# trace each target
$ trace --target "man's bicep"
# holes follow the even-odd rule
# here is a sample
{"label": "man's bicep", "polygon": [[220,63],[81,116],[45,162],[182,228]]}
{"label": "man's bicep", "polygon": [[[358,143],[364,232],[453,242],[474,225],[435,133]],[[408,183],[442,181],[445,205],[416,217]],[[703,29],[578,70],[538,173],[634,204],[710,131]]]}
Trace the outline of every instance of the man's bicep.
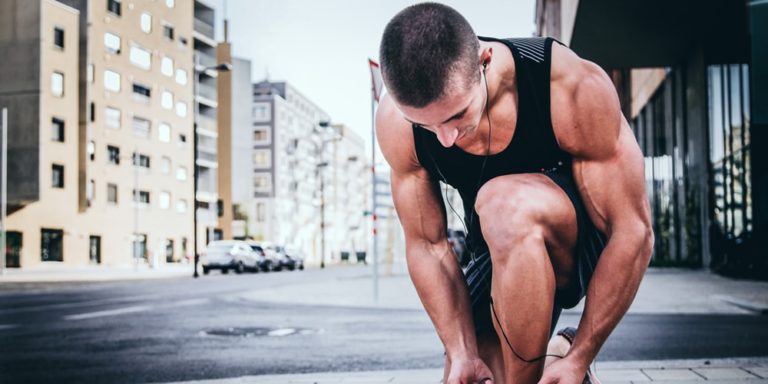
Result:
{"label": "man's bicep", "polygon": [[402,173],[392,170],[392,189],[395,206],[406,236],[407,241],[419,240],[434,244],[444,241],[446,237],[446,223],[444,206],[439,193],[439,185],[429,178],[424,170],[420,170],[406,173]]}

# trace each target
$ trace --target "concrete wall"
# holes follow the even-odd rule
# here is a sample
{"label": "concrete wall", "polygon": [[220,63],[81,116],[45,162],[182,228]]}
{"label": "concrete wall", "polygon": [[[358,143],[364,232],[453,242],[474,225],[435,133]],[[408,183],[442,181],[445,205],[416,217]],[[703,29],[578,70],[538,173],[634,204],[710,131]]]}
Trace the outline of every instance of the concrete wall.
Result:
{"label": "concrete wall", "polygon": [[[232,220],[233,216],[232,205],[232,123],[232,71],[219,71],[217,79],[217,91],[218,105],[217,114],[218,136],[217,144],[218,162],[218,197],[222,202],[222,214],[218,219],[219,227],[222,231],[222,239],[232,239]],[[231,63],[231,44],[226,42],[218,44],[216,52],[218,63]]]}
{"label": "concrete wall", "polygon": [[[37,47],[29,50],[37,52],[40,56],[39,66],[17,69],[38,70],[35,74],[24,74],[27,79],[37,78],[39,82],[38,104],[27,105],[24,113],[35,111],[36,116],[23,116],[24,123],[17,126],[31,136],[39,137],[37,147],[40,156],[29,164],[30,158],[15,159],[20,162],[16,171],[27,173],[39,176],[39,200],[28,205],[8,216],[8,230],[22,233],[21,267],[35,267],[45,263],[41,259],[41,228],[63,230],[62,251],[63,261],[74,265],[87,263],[87,238],[80,230],[82,218],[78,216],[78,175],[77,168],[78,142],[78,62],[79,56],[78,11],[51,0],[41,0],[39,4],[39,20],[26,20],[35,23],[34,27],[40,32]],[[64,92],[62,97],[53,96],[51,92],[51,76],[55,71],[64,74]],[[65,121],[64,142],[52,141],[52,117]],[[64,188],[54,188],[52,182],[52,164],[62,165],[64,169]],[[54,27],[62,28],[64,32],[64,49],[53,45]],[[22,102],[28,98],[17,98],[15,102]],[[34,2],[25,2],[28,6]]]}
{"label": "concrete wall", "polygon": [[[21,206],[38,200],[40,196],[39,147],[40,138],[39,121],[39,110],[41,86],[40,56],[41,42],[41,5],[39,1],[20,0],[0,1],[0,55],[3,59],[0,63],[0,108],[8,107],[9,140],[8,151],[8,196],[9,212]],[[50,73],[46,81],[50,83]]]}
{"label": "concrete wall", "polygon": [[[232,181],[232,198],[233,206],[238,205],[241,212],[251,218],[253,214],[248,208],[253,200],[253,133],[252,106],[251,63],[248,59],[232,58],[233,67],[232,76],[232,119],[231,124],[232,128],[231,143],[232,163],[231,167]],[[233,236],[239,235],[233,232]]]}

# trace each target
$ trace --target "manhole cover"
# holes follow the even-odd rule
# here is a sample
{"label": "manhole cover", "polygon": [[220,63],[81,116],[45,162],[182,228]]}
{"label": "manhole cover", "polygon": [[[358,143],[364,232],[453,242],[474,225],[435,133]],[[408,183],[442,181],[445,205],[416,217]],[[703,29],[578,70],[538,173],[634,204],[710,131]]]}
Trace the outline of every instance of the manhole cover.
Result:
{"label": "manhole cover", "polygon": [[279,328],[259,327],[253,327],[239,328],[233,327],[231,328],[210,329],[202,332],[203,335],[230,337],[258,337],[262,336],[275,337],[280,337],[292,335],[304,335],[321,333],[321,330],[316,329],[292,327]]}

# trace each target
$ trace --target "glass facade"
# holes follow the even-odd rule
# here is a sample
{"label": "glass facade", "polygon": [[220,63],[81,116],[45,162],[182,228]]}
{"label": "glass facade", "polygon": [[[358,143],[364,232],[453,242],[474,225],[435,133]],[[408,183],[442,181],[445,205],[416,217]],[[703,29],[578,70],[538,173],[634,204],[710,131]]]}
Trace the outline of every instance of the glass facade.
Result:
{"label": "glass facade", "polygon": [[711,166],[710,197],[712,208],[710,237],[714,268],[727,263],[728,255],[742,253],[739,249],[750,238],[752,231],[752,212],[751,189],[750,156],[749,66],[745,64],[709,66],[707,70],[708,87],[710,159]]}
{"label": "glass facade", "polygon": [[[632,127],[645,158],[646,187],[653,216],[655,243],[652,265],[666,265],[700,267],[703,262],[702,236],[708,231],[712,268],[723,262],[729,248],[741,242],[752,230],[751,199],[749,165],[749,67],[744,64],[711,66],[707,67],[708,145],[709,163],[707,167],[697,166],[693,152],[702,148],[691,148],[692,143],[700,142],[690,137],[687,115],[686,84],[685,72],[681,69],[667,69],[666,79],[631,123]],[[696,180],[707,181],[709,196],[702,193],[702,186]],[[708,207],[707,215],[701,215],[702,207]]]}

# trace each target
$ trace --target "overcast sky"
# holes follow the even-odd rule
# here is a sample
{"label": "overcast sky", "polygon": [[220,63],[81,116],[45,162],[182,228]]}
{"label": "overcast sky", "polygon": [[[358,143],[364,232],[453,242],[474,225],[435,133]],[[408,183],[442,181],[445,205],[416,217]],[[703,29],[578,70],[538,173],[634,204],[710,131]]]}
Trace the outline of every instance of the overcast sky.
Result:
{"label": "overcast sky", "polygon": [[[343,123],[356,131],[369,143],[371,126],[370,75],[367,61],[369,57],[378,61],[378,47],[383,28],[392,16],[405,7],[419,2],[399,0],[228,0],[217,15],[219,20],[226,14],[229,20],[230,40],[234,56],[252,60],[252,80],[256,82],[264,79],[268,74],[271,81],[286,81],[328,113],[336,123]],[[456,0],[442,2],[456,9],[468,19],[477,34],[496,37],[531,36],[534,31],[534,12],[535,0]]]}

